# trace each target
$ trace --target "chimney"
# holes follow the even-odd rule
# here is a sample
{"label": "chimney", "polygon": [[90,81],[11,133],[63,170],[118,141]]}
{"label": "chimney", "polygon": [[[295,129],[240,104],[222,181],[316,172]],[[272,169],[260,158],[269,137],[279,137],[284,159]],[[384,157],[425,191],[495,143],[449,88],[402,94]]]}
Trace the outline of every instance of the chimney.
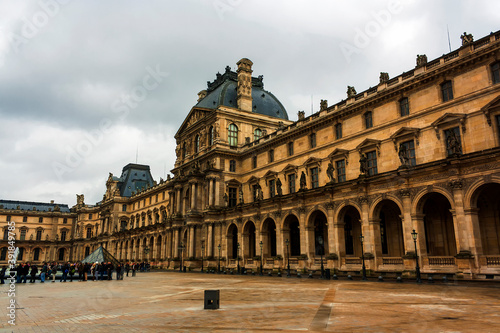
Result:
{"label": "chimney", "polygon": [[252,88],[252,70],[251,68],[253,64],[248,58],[244,58],[237,62],[237,78],[238,82],[237,87],[237,104],[238,108],[245,111],[252,112],[252,94],[251,96]]}

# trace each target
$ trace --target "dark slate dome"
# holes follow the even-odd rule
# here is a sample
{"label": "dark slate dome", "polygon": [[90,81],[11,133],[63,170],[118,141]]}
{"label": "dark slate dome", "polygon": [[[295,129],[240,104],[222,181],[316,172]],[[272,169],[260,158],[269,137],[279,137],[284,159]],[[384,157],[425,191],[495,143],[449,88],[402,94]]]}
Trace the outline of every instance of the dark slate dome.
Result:
{"label": "dark slate dome", "polygon": [[[216,79],[212,82],[207,82],[207,86],[206,96],[200,100],[195,107],[200,107],[204,108],[215,109],[220,105],[237,108],[237,73],[230,70],[228,65],[224,74],[217,73]],[[271,93],[264,90],[263,75],[256,78],[252,77],[252,112],[282,119],[288,120],[287,112],[279,100]]]}

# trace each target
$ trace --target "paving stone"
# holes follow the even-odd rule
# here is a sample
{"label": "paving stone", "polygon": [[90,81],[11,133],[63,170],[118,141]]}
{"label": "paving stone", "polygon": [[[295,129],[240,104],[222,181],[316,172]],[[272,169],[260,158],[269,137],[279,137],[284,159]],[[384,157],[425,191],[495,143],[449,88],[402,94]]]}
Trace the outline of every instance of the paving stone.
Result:
{"label": "paving stone", "polygon": [[[126,277],[121,281],[104,281],[67,284],[24,284],[16,286],[17,307],[15,328],[7,323],[7,285],[0,286],[0,313],[1,317],[0,332],[229,332],[293,332],[297,331],[322,332],[392,332],[396,331],[405,332],[500,332],[500,285],[495,283],[467,282],[446,285],[441,283],[427,284],[384,282],[385,283],[341,280],[293,279],[259,276],[209,275],[194,273],[164,272],[139,273],[136,277]],[[220,310],[204,310],[204,292],[208,289],[220,289]]]}

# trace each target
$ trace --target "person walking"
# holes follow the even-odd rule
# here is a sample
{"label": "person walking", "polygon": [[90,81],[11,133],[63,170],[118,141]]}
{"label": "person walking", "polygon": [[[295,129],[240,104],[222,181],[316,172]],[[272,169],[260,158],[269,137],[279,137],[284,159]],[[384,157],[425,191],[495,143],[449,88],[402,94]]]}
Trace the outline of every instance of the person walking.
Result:
{"label": "person walking", "polygon": [[93,280],[96,281],[98,280],[99,267],[100,267],[99,263],[96,261],[94,265],[95,265],[95,267],[93,275]]}
{"label": "person walking", "polygon": [[31,267],[30,276],[31,276],[30,281],[30,283],[35,283],[36,277],[37,272],[38,274],[38,269],[36,265],[34,263]]}
{"label": "person walking", "polygon": [[41,283],[44,283],[45,281],[47,270],[47,263],[45,262],[43,262],[43,265],[41,269],[40,277]]}
{"label": "person walking", "polygon": [[22,283],[26,283],[27,281],[27,277],[29,273],[29,269],[30,267],[28,263],[23,264],[23,265],[21,269],[22,273]]}
{"label": "person walking", "polygon": [[52,283],[56,282],[55,281],[56,276],[58,268],[58,264],[57,263],[53,263],[52,270],[51,268],[52,279]]}
{"label": "person walking", "polygon": [[136,263],[132,263],[132,275],[133,277],[136,276],[136,271],[137,267]]}
{"label": "person walking", "polygon": [[104,262],[101,262],[101,264],[99,266],[100,279],[101,281],[104,280],[104,273],[106,270],[106,266]]}
{"label": "person walking", "polygon": [[108,262],[107,268],[108,280],[112,280],[112,274],[114,267],[112,263],[110,262]]}
{"label": "person walking", "polygon": [[71,282],[73,281],[73,277],[76,271],[76,264],[71,264],[69,269],[70,281]]}
{"label": "person walking", "polygon": [[125,266],[125,270],[127,278],[129,276],[130,266],[128,261]]}
{"label": "person walking", "polygon": [[62,273],[62,275],[60,279],[60,282],[66,282],[67,280],[67,276],[69,272],[69,264],[67,263],[63,265],[62,265],[61,269]]}

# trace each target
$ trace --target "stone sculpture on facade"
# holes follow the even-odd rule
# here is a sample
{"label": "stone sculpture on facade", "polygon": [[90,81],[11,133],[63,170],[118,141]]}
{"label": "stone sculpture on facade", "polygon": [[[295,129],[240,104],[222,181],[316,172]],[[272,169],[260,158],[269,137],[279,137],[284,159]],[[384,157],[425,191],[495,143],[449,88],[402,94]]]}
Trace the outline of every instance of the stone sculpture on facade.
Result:
{"label": "stone sculpture on facade", "polygon": [[334,175],[335,168],[333,166],[332,162],[329,162],[326,172],[330,183],[334,183],[335,182]]}
{"label": "stone sculpture on facade", "polygon": [[460,37],[462,41],[462,46],[472,43],[474,40],[473,35],[471,34],[467,34],[465,31],[461,37]]}
{"label": "stone sculpture on facade", "polygon": [[380,75],[379,80],[380,84],[384,83],[388,81],[389,81],[389,74],[386,72],[380,72]]}
{"label": "stone sculpture on facade", "polygon": [[305,190],[307,187],[306,178],[306,176],[303,170],[300,177],[300,190]]}
{"label": "stone sculpture on facade", "polygon": [[352,86],[347,86],[347,97],[350,98],[354,97],[357,93],[354,87]]}
{"label": "stone sculpture on facade", "polygon": [[277,194],[278,196],[282,196],[282,183],[278,177],[276,181]]}
{"label": "stone sculpture on facade", "polygon": [[409,166],[409,156],[408,151],[405,145],[404,144],[400,144],[398,155],[402,166],[404,167]]}
{"label": "stone sculpture on facade", "polygon": [[366,154],[362,153],[360,157],[359,164],[360,162],[360,174],[362,175],[366,175],[368,172],[368,166]]}
{"label": "stone sculpture on facade", "polygon": [[416,62],[417,67],[419,67],[423,66],[427,64],[427,57],[424,53],[423,55],[417,55]]}

